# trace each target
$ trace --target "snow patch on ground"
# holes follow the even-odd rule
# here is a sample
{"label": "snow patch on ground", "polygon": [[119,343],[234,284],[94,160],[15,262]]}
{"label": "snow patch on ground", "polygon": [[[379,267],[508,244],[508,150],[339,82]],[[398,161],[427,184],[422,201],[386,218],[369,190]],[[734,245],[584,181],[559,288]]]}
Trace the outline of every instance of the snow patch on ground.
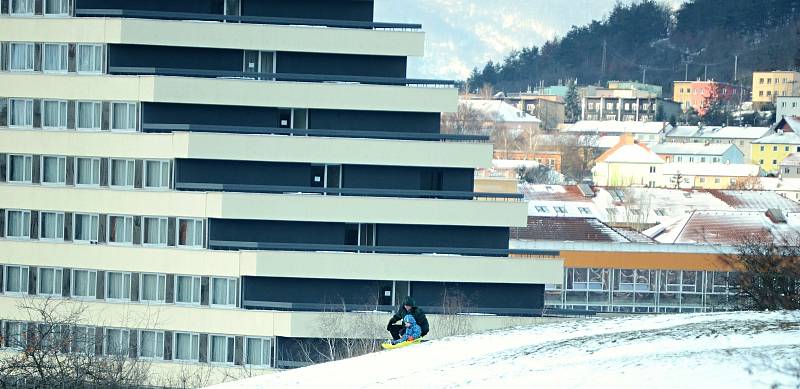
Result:
{"label": "snow patch on ground", "polygon": [[219,389],[248,388],[312,388],[329,387],[372,388],[392,386],[422,388],[593,388],[664,388],[713,387],[738,388],[767,387],[774,383],[792,384],[791,378],[766,367],[765,361],[772,360],[781,363],[793,360],[800,364],[800,312],[688,314],[585,319],[492,331],[465,337],[451,337],[397,350],[385,351],[352,359],[319,365],[215,386]]}

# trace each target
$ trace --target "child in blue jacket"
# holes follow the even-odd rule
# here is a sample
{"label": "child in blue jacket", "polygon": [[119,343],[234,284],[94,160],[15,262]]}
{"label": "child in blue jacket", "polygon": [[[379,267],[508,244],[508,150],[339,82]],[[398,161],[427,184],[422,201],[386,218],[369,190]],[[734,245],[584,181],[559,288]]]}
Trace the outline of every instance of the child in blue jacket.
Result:
{"label": "child in blue jacket", "polygon": [[412,314],[407,314],[403,319],[403,324],[405,327],[405,331],[403,335],[400,339],[392,341],[392,344],[396,344],[401,343],[407,341],[412,341],[419,338],[421,335],[421,327],[417,323]]}

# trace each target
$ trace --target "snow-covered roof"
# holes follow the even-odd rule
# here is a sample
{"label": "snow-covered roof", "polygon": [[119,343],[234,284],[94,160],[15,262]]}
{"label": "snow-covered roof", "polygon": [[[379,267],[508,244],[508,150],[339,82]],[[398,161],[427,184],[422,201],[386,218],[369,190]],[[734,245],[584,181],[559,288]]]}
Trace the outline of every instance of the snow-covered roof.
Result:
{"label": "snow-covered roof", "polygon": [[765,211],[719,211],[697,210],[685,216],[681,221],[670,226],[652,238],[661,243],[681,243],[704,244],[737,245],[747,238],[756,238],[762,240],[773,241],[777,244],[793,243],[800,235],[800,224],[797,216],[785,217],[790,214],[783,214],[788,222],[778,222],[774,220]]}
{"label": "snow-covered roof", "polygon": [[667,122],[649,122],[627,121],[595,121],[585,120],[579,121],[567,128],[567,132],[595,133],[605,133],[609,134],[618,133],[637,133],[658,134],[672,127]]}
{"label": "snow-covered roof", "polygon": [[523,160],[512,160],[494,159],[492,162],[493,168],[496,169],[508,170],[522,168],[531,168],[538,167],[539,163],[535,161]]}
{"label": "snow-covered roof", "polygon": [[679,173],[686,176],[707,176],[730,177],[737,177],[758,176],[760,172],[760,166],[751,164],[735,164],[713,163],[667,163],[662,166],[661,171],[666,175],[675,175]]}
{"label": "snow-covered roof", "polygon": [[488,115],[496,117],[498,121],[507,122],[512,122],[541,123],[541,121],[535,116],[529,114],[501,100],[476,99],[474,100],[462,100],[460,104],[465,104]]}
{"label": "snow-covered roof", "polygon": [[631,163],[654,164],[662,164],[666,162],[655,153],[642,144],[635,143],[631,144],[619,145],[614,147],[598,158],[597,162],[618,163]]}
{"label": "snow-covered roof", "polygon": [[800,166],[800,153],[793,153],[788,156],[781,162],[781,166]]}
{"label": "snow-covered roof", "polygon": [[770,131],[770,127],[741,127],[729,126],[725,127],[715,126],[708,126],[704,127],[694,126],[679,126],[674,128],[665,135],[669,137],[685,138],[720,139],[750,139],[755,140],[767,135]]}
{"label": "snow-covered roof", "polygon": [[597,141],[597,147],[599,148],[608,149],[613,147],[619,143],[620,141],[620,136],[614,136],[608,135],[606,136],[601,136]]}
{"label": "snow-covered roof", "polygon": [[780,132],[779,132],[768,135],[752,142],[752,143],[757,144],[785,144],[800,145],[800,134],[793,132]]}
{"label": "snow-covered roof", "polygon": [[661,143],[652,146],[652,151],[660,155],[687,155],[710,156],[722,156],[732,148],[737,152],[741,154],[741,152],[734,144],[715,144],[693,143]]}
{"label": "snow-covered roof", "polygon": [[766,190],[761,191],[755,190],[709,190],[708,192],[728,204],[731,208],[739,210],[746,210],[765,211],[769,209],[780,209],[789,212],[800,212],[800,204],[775,192]]}
{"label": "snow-covered roof", "polygon": [[594,217],[554,217],[528,216],[527,227],[512,227],[510,231],[510,238],[516,240],[539,241],[593,241],[627,243],[631,241],[626,237]]}
{"label": "snow-covered roof", "polygon": [[[363,389],[392,387],[415,388],[560,388],[583,389],[610,388],[712,388],[743,389],[767,387],[794,387],[797,379],[776,367],[791,362],[800,347],[800,338],[795,324],[800,322],[800,311],[767,311],[669,315],[630,315],[622,317],[601,317],[572,320],[542,319],[535,324],[524,318],[496,318],[508,324],[509,328],[434,340],[397,350],[379,352],[358,357],[230,382],[212,387],[218,389],[327,388],[343,386]],[[447,324],[443,321],[432,321],[431,338],[436,334],[436,323]],[[460,320],[469,320],[469,315],[462,315]],[[373,323],[368,316],[363,323]]]}
{"label": "snow-covered roof", "polygon": [[764,190],[771,191],[787,192],[791,191],[800,192],[800,178],[789,178],[767,177],[761,177],[760,180],[762,186]]}

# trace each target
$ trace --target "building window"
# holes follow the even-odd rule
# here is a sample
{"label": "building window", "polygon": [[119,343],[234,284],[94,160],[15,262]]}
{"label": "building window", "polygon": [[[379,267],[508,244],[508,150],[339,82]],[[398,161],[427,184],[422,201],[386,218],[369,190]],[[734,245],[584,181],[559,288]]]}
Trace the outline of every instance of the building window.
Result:
{"label": "building window", "polygon": [[90,131],[98,131],[101,129],[102,107],[102,102],[95,102],[79,101],[77,104],[77,122],[76,126],[77,130]]}
{"label": "building window", "polygon": [[9,70],[14,71],[34,71],[34,43],[12,43],[9,45],[10,49],[10,59]]}
{"label": "building window", "polygon": [[556,213],[565,214],[567,213],[567,211],[566,207],[556,206],[554,209]]}
{"label": "building window", "polygon": [[48,44],[44,44],[44,48],[43,71],[47,73],[66,73],[68,70],[68,45],[66,44],[46,43]]}
{"label": "building window", "polygon": [[201,278],[197,276],[183,276],[180,275],[176,276],[175,289],[175,302],[185,304],[200,304]]}
{"label": "building window", "polygon": [[234,360],[234,337],[230,336],[211,335],[209,342],[209,361],[212,363],[220,363],[233,364]]}
{"label": "building window", "polygon": [[651,166],[649,170],[650,173],[656,173],[656,168],[655,166]]}
{"label": "building window", "polygon": [[112,110],[111,112],[112,116],[111,120],[112,124],[111,129],[119,131],[136,131],[136,103],[122,103],[116,102],[112,104]]}
{"label": "building window", "polygon": [[74,227],[74,242],[98,242],[99,224],[99,216],[91,214],[75,214]]}
{"label": "building window", "polygon": [[94,327],[80,326],[74,326],[72,329],[72,337],[73,335],[71,350],[73,353],[77,353],[90,355],[94,355],[96,347],[96,330]]}
{"label": "building window", "polygon": [[655,215],[660,216],[666,216],[666,210],[661,208],[659,208],[654,210]]}
{"label": "building window", "polygon": [[40,228],[40,239],[45,240],[63,240],[64,236],[64,213],[50,212],[41,212]]}
{"label": "building window", "polygon": [[633,209],[630,209],[630,214],[636,216],[640,216],[641,214],[641,213],[640,209],[635,208],[631,208]]}
{"label": "building window", "polygon": [[236,279],[228,278],[212,278],[212,282],[211,287],[212,287],[211,294],[212,298],[211,303],[212,305],[231,306],[236,306]]}
{"label": "building window", "polygon": [[163,359],[164,355],[164,333],[159,331],[146,331],[140,331],[139,348],[139,357],[150,359]]}
{"label": "building window", "polygon": [[9,99],[8,122],[9,127],[24,128],[33,128],[33,100],[23,99]]}
{"label": "building window", "polygon": [[100,180],[100,158],[80,158],[76,158],[76,185],[81,186],[99,186]]}
{"label": "building window", "polygon": [[760,151],[763,151],[761,152],[765,151],[765,146],[761,145],[763,146],[760,146]]}
{"label": "building window", "polygon": [[44,15],[69,15],[69,0],[45,0],[45,4]]}
{"label": "building window", "polygon": [[700,177],[699,180],[700,183],[705,183],[705,177]]}
{"label": "building window", "polygon": [[7,322],[6,324],[5,343],[6,347],[18,349],[23,349],[27,348],[27,343],[28,337],[27,332],[28,328],[27,323],[19,322]]}
{"label": "building window", "polygon": [[579,207],[578,209],[581,214],[591,214],[591,210],[588,208],[583,207]]}
{"label": "building window", "polygon": [[131,273],[113,272],[106,272],[106,298],[110,300],[122,300],[126,301],[130,300]]}
{"label": "building window", "polygon": [[102,69],[102,45],[84,44],[79,44],[77,52],[77,73],[100,73]]}
{"label": "building window", "polygon": [[271,366],[271,348],[272,343],[270,339],[262,338],[247,337],[245,344],[245,364],[253,366]]}
{"label": "building window", "polygon": [[38,294],[41,295],[54,297],[62,295],[62,291],[63,269],[57,268],[38,268]]}
{"label": "building window", "polygon": [[135,160],[119,159],[110,159],[110,186],[121,188],[134,188],[135,168]]}
{"label": "building window", "polygon": [[67,129],[67,115],[68,113],[66,101],[50,100],[44,100],[42,103],[42,127],[46,129]]}
{"label": "building window", "polygon": [[785,146],[785,151],[788,152],[789,152],[790,148],[789,146]]}
{"label": "building window", "polygon": [[109,216],[108,236],[109,243],[124,244],[133,244],[133,217],[129,216]]}
{"label": "building window", "polygon": [[97,289],[97,273],[93,270],[72,270],[72,285],[71,296],[79,298],[95,298]]}
{"label": "building window", "polygon": [[700,162],[703,163],[707,162],[706,161],[706,158],[705,157],[701,157],[701,158]]}
{"label": "building window", "polygon": [[110,328],[105,330],[104,354],[108,356],[127,357],[130,343],[130,331],[126,329],[118,329]]}
{"label": "building window", "polygon": [[6,227],[5,236],[9,238],[26,239],[30,238],[30,228],[31,224],[30,219],[30,211],[18,210],[6,210]]}
{"label": "building window", "polygon": [[145,187],[152,189],[169,189],[170,179],[169,161],[157,161],[149,160],[145,162]]}
{"label": "building window", "polygon": [[32,183],[32,156],[28,155],[19,155],[9,154],[8,157],[7,177],[8,182],[15,183]]}
{"label": "building window", "polygon": [[759,159],[759,164],[762,165],[764,165],[764,161],[762,158],[760,161]]}
{"label": "building window", "polygon": [[64,185],[65,183],[66,167],[66,157],[60,156],[42,156],[41,161],[41,182],[45,184]]}
{"label": "building window", "polygon": [[166,276],[163,274],[141,274],[140,291],[140,301],[145,302],[150,302],[161,303],[165,302],[165,294]]}
{"label": "building window", "polygon": [[540,213],[547,213],[548,211],[548,207],[544,206],[535,206],[535,210]]}
{"label": "building window", "polygon": [[203,221],[199,219],[178,219],[178,233],[177,242],[178,246],[182,247],[203,248]]}
{"label": "building window", "polygon": [[199,361],[199,334],[176,332],[174,335],[174,342],[175,344],[173,348],[175,351],[174,359],[178,361]]}
{"label": "building window", "polygon": [[4,291],[8,293],[27,294],[28,290],[28,282],[29,268],[26,266],[5,265],[5,283]]}
{"label": "building window", "polygon": [[778,146],[773,146],[773,151],[776,152],[778,151]]}
{"label": "building window", "polygon": [[167,218],[143,217],[143,237],[142,241],[144,245],[167,246]]}
{"label": "building window", "polygon": [[721,181],[719,177],[715,177],[714,179],[714,183],[717,184],[719,184]]}

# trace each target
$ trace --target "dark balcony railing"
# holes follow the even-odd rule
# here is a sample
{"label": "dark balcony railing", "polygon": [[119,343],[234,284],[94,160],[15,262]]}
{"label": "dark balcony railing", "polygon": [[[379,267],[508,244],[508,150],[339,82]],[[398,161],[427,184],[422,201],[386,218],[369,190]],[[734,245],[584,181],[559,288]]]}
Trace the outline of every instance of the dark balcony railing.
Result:
{"label": "dark balcony railing", "polygon": [[194,191],[223,192],[254,193],[274,193],[287,194],[296,193],[350,196],[388,197],[417,198],[456,199],[462,200],[485,199],[506,200],[523,201],[524,195],[517,193],[485,193],[454,191],[432,191],[418,190],[384,189],[340,188],[331,188],[263,185],[237,184],[195,183],[175,182],[175,190]]}
{"label": "dark balcony railing", "polygon": [[109,9],[75,9],[75,17],[110,17],[133,18],[168,20],[184,20],[213,21],[231,23],[286,25],[363,29],[390,30],[416,31],[422,29],[422,25],[416,24],[372,22],[336,20],[297,18],[265,17],[255,16],[237,16],[213,14],[135,10]]}
{"label": "dark balcony railing", "polygon": [[[251,300],[242,300],[243,309],[309,312],[379,312],[394,313],[396,307],[392,306],[382,305],[348,304],[294,303]],[[549,316],[596,316],[596,311],[565,309],[536,309],[514,308],[475,308],[471,307],[455,314],[476,314],[506,316],[526,316],[530,317]],[[428,314],[452,314],[452,307],[432,306],[420,306]]]}
{"label": "dark balcony railing", "polygon": [[463,135],[432,133],[395,132],[385,131],[334,130],[326,129],[298,129],[266,127],[186,124],[143,123],[142,130],[146,132],[170,132],[181,131],[215,133],[258,134],[300,136],[309,136],[343,138],[356,138],[402,140],[431,141],[466,142],[486,143],[490,142],[490,137],[481,135]]}
{"label": "dark balcony railing", "polygon": [[350,252],[386,254],[410,254],[414,255],[427,254],[473,256],[484,256],[507,257],[509,253],[509,249],[471,248],[433,247],[377,246],[342,245],[330,244],[255,242],[214,240],[209,240],[209,249],[220,250],[281,251],[303,251],[326,252]]}
{"label": "dark balcony railing", "polygon": [[113,66],[108,68],[109,74],[124,75],[145,75],[168,76],[214,78],[272,81],[308,82],[323,83],[340,83],[407,86],[444,87],[451,88],[457,83],[451,80],[415,79],[387,77],[357,76],[306,74],[282,73],[264,73],[193,69],[160,68],[148,67],[123,67]]}

